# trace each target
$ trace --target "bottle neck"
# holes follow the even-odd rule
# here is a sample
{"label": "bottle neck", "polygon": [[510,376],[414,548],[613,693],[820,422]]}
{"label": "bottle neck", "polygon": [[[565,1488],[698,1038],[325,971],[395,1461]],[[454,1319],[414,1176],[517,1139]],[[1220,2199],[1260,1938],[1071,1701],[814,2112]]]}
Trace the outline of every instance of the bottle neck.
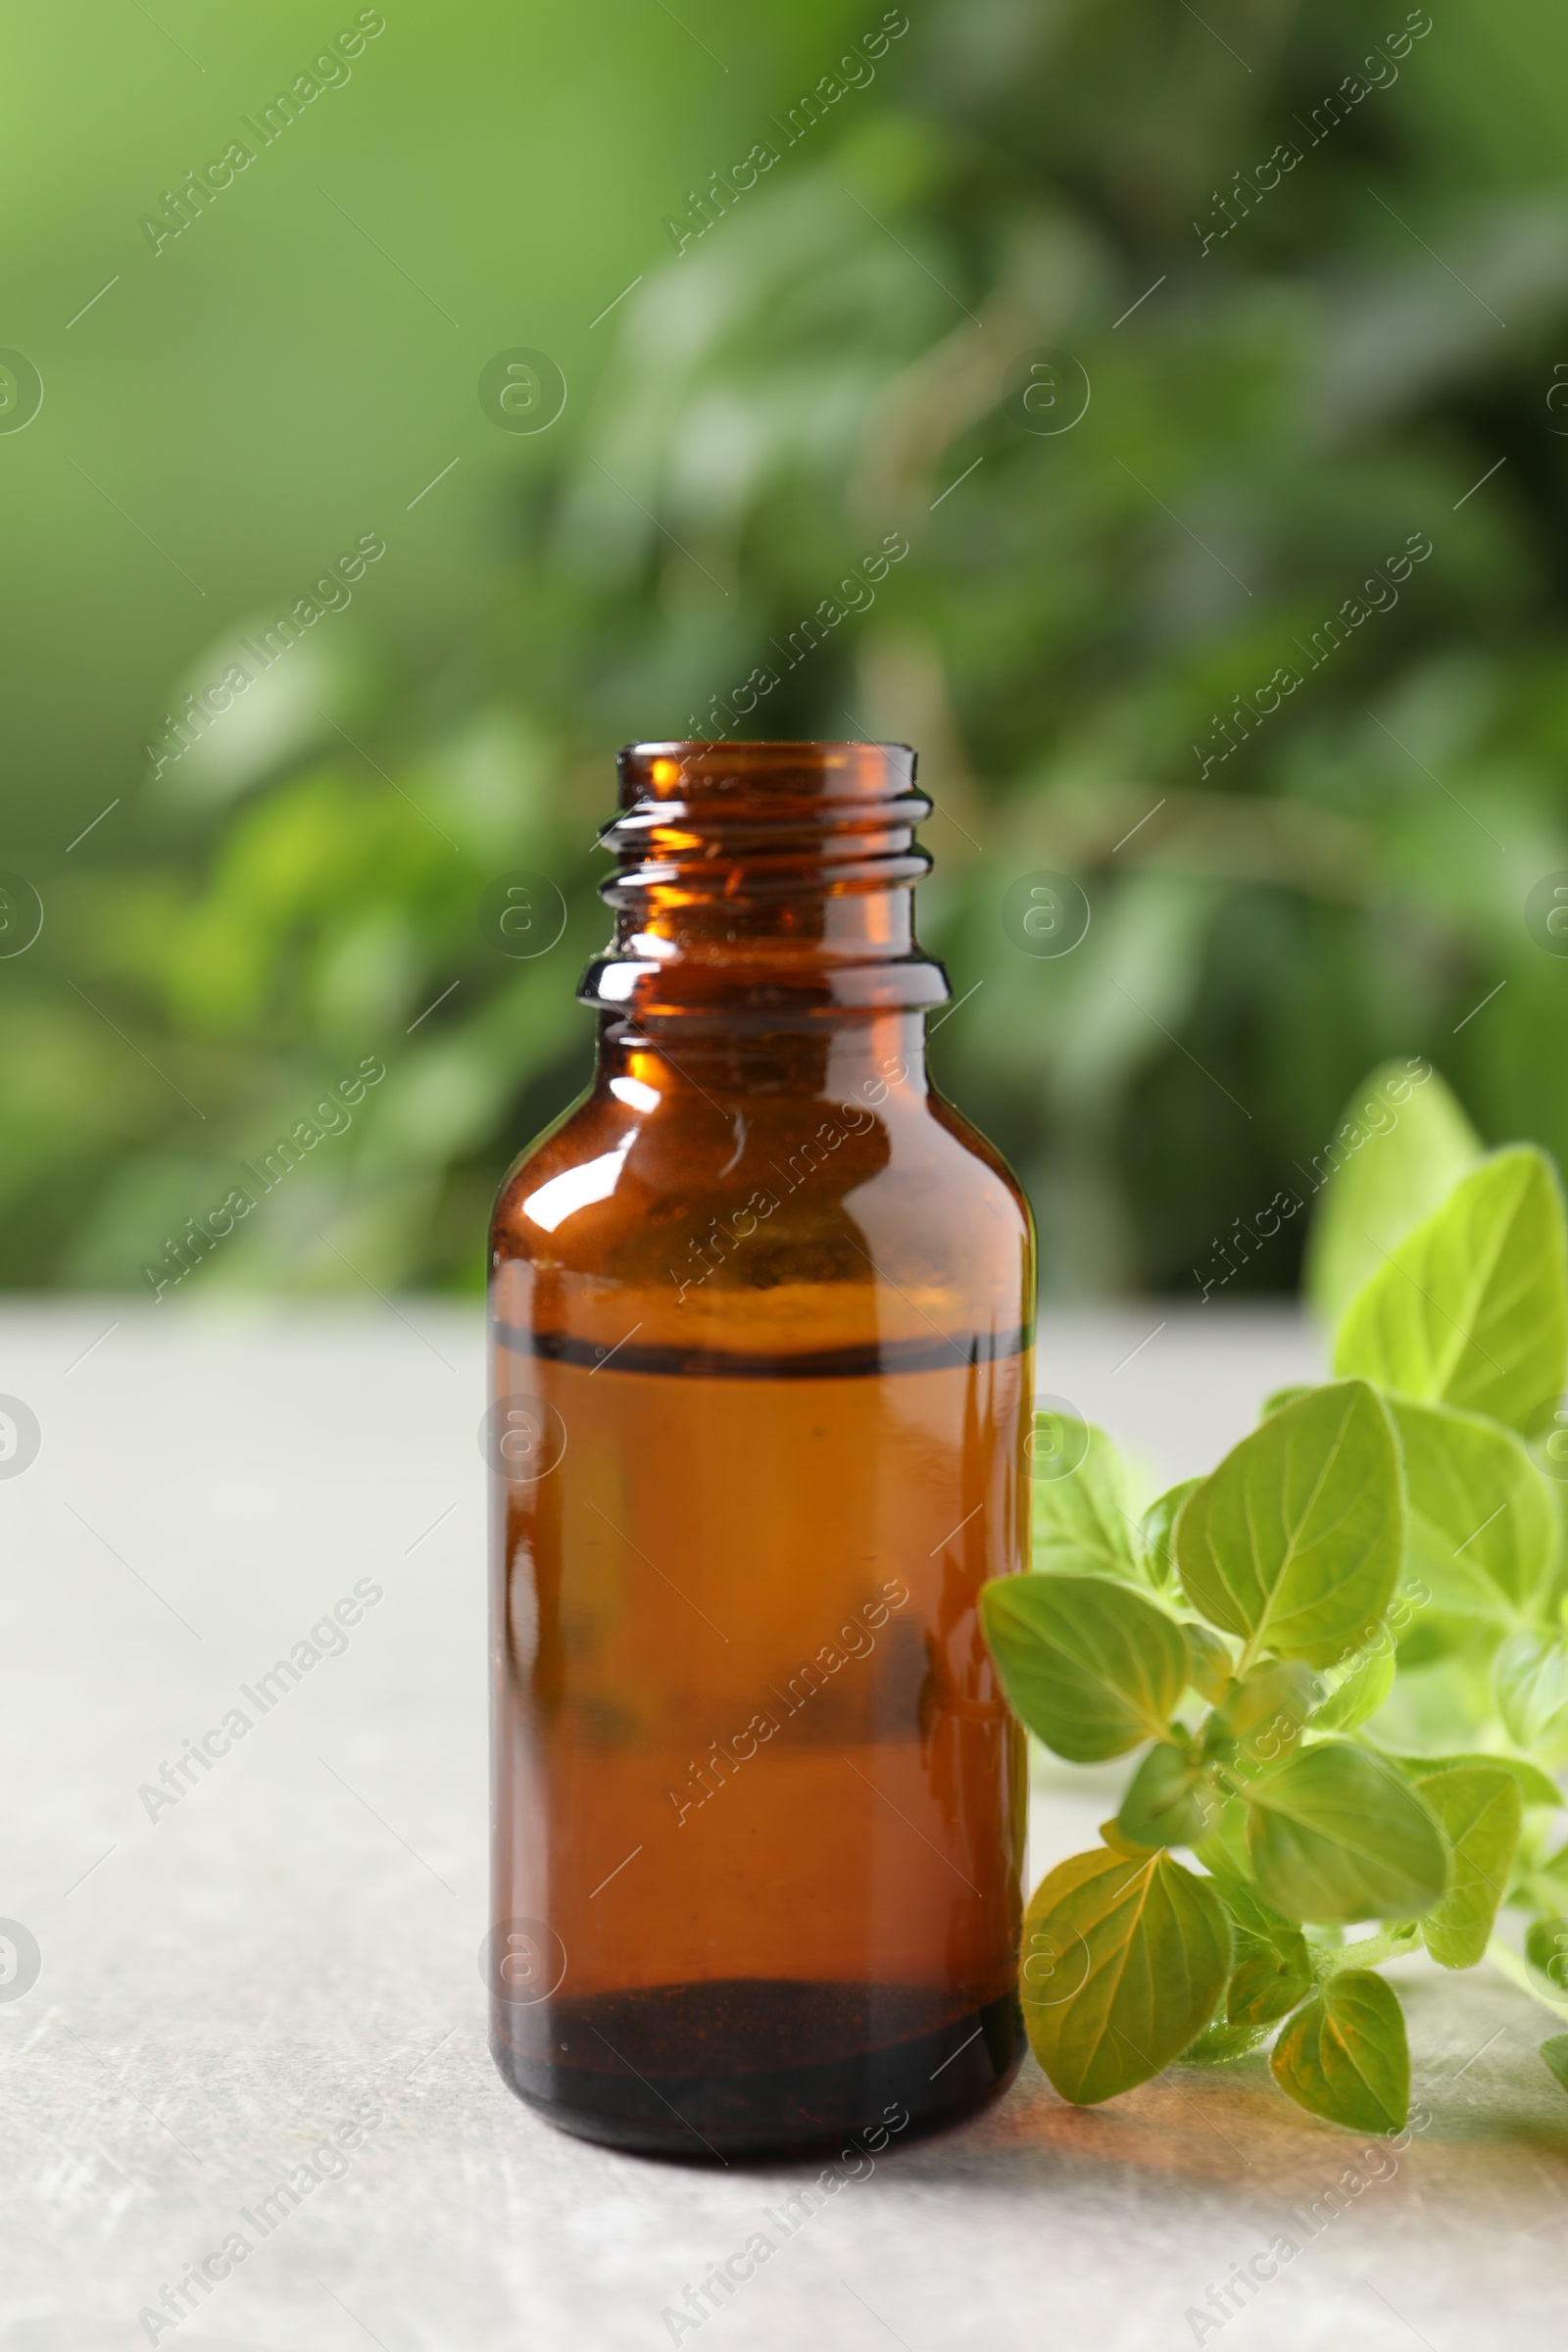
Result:
{"label": "bottle neck", "polygon": [[883,1113],[928,1094],[924,1013],[901,1010],[835,1014],[826,1019],[785,1028],[723,1023],[690,1014],[632,1020],[601,1012],[595,1087],[641,1111],[683,1096],[716,1105],[782,1098],[817,1100],[845,1109]]}
{"label": "bottle neck", "polygon": [[913,838],[932,806],[913,786],[914,755],[906,747],[860,744],[665,744],[629,746],[619,757],[619,812],[601,837],[617,865],[600,891],[614,912],[613,942],[589,967],[579,993],[583,1001],[650,1034],[666,1023],[773,1038],[843,1024],[847,1032],[889,1015],[916,1013],[948,1000],[946,974],[919,948],[913,932],[912,892],[931,864]]}

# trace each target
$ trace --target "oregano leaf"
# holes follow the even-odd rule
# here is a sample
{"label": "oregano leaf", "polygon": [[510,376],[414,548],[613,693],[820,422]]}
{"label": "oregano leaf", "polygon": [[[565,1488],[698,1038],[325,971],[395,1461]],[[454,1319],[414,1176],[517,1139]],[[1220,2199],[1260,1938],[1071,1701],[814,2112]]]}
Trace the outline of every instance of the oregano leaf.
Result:
{"label": "oregano leaf", "polygon": [[1456,1184],[1444,1204],[1397,1243],[1352,1299],[1338,1332],[1333,1362],[1338,1375],[1360,1377],[1418,1400],[1449,1403],[1529,1431],[1545,1403],[1561,1395],[1568,1361],[1568,1261],[1560,1189],[1549,1159],[1534,1147],[1515,1147],[1491,1154]]}
{"label": "oregano leaf", "polygon": [[1396,1668],[1396,1653],[1393,1641],[1385,1639],[1355,1660],[1309,1720],[1314,1733],[1336,1732],[1347,1733],[1359,1728],[1378,1712],[1393,1689]]}
{"label": "oregano leaf", "polygon": [[1212,1816],[1205,1836],[1193,1849],[1199,1861],[1217,1880],[1250,1882],[1251,1866],[1247,1839],[1248,1807],[1238,1795],[1225,1801]]}
{"label": "oregano leaf", "polygon": [[1521,1747],[1540,1750],[1554,1766],[1568,1758],[1568,1638],[1555,1630],[1516,1634],[1499,1648],[1494,1661],[1493,1680],[1498,1710],[1510,1738]]}
{"label": "oregano leaf", "polygon": [[1323,1694],[1323,1687],[1311,1669],[1298,1661],[1268,1659],[1233,1681],[1217,1712],[1233,1736],[1245,1745],[1250,1737],[1275,1725],[1290,1737],[1312,1715]]}
{"label": "oregano leaf", "polygon": [[1157,1849],[1153,1843],[1133,1838],[1122,1831],[1114,1817],[1100,1825],[1099,1834],[1103,1843],[1114,1851],[1140,1861]]}
{"label": "oregano leaf", "polygon": [[1214,1706],[1221,1702],[1234,1677],[1235,1660],[1232,1651],[1217,1635],[1199,1620],[1182,1620],[1181,1628],[1189,1652],[1188,1683]]}
{"label": "oregano leaf", "polygon": [[1393,1398],[1391,1402],[1404,1461],[1408,1513],[1404,1577],[1423,1580],[1439,1609],[1509,1621],[1516,1611],[1527,1608],[1554,1572],[1561,1547],[1561,1521],[1554,1490],[1518,1438],[1494,1421],[1449,1407]]}
{"label": "oregano leaf", "polygon": [[1347,1105],[1329,1152],[1337,1162],[1322,1189],[1309,1232],[1303,1278],[1305,1294],[1324,1322],[1332,1327],[1361,1285],[1411,1227],[1437,1209],[1453,1185],[1483,1153],[1483,1145],[1444,1079],[1424,1063],[1389,1061],[1374,1069]]}
{"label": "oregano leaf", "polygon": [[1523,1805],[1518,1782],[1505,1771],[1480,1764],[1438,1771],[1417,1783],[1418,1791],[1441,1825],[1452,1851],[1451,1881],[1441,1901],[1420,1920],[1425,1946],[1440,1964],[1455,1970],[1474,1966],[1485,1956],[1497,1911],[1506,1891],[1522,1822]]}
{"label": "oregano leaf", "polygon": [[1255,2050],[1266,2038],[1271,2029],[1268,2023],[1236,2025],[1216,2020],[1210,2024],[1179,2057],[1183,2065],[1213,2066],[1228,2064]]}
{"label": "oregano leaf", "polygon": [[1377,1628],[1394,1590],[1405,1538],[1402,1484],[1395,1432],[1380,1397],[1364,1381],[1354,1380],[1317,1388],[1276,1413],[1241,1442],[1188,1500],[1177,1524],[1177,1542],[1183,1589],[1194,1605],[1220,1630],[1310,1665],[1333,1665]]}
{"label": "oregano leaf", "polygon": [[[1478,1752],[1424,1757],[1395,1754],[1378,1748],[1380,1758],[1409,1779],[1417,1782],[1436,1773],[1460,1767],[1479,1766],[1502,1771],[1517,1782],[1524,1805],[1560,1807],[1564,1802],[1563,1794],[1554,1782],[1538,1767],[1523,1759],[1506,1755]],[[1568,1872],[1564,1872],[1564,1884],[1568,1886]],[[1568,1849],[1564,1849],[1563,1859],[1568,1861]]]}
{"label": "oregano leaf", "polygon": [[1525,1935],[1525,1952],[1528,1961],[1551,1985],[1559,1998],[1568,1992],[1568,1918],[1558,1914],[1532,1921]]}
{"label": "oregano leaf", "polygon": [[1263,1897],[1287,1919],[1344,1925],[1363,1920],[1418,1918],[1443,1897],[1448,1882],[1448,1857],[1444,1838],[1429,1808],[1412,1788],[1370,1751],[1338,1739],[1298,1749],[1243,1787],[1249,1807],[1248,1843],[1253,1874]]}
{"label": "oregano leaf", "polygon": [[1259,1412],[1259,1422],[1270,1419],[1274,1414],[1311,1393],[1311,1384],[1295,1384],[1280,1388],[1266,1396]]}
{"label": "oregano leaf", "polygon": [[1286,2025],[1270,2057],[1275,2080],[1291,2098],[1310,2112],[1353,2131],[1383,2132],[1402,2130],[1408,2118],[1410,2068],[1404,2022],[1396,1995],[1382,1977],[1370,1970],[1348,1970],[1336,1975]]}
{"label": "oregano leaf", "polygon": [[1057,1753],[1076,1762],[1104,1761],[1148,1740],[1163,1739],[1188,1679],[1189,1657],[1181,1628],[1152,1601],[1126,1585],[1099,1575],[1034,1574],[991,1580],[981,1589],[981,1623],[1009,1703],[1024,1723]]}
{"label": "oregano leaf", "polygon": [[1052,1428],[1052,1449],[1044,1455],[1037,1451],[1032,1468],[1033,1566],[1040,1573],[1096,1574],[1138,1581],[1142,1573],[1134,1524],[1128,1512],[1126,1471],[1115,1444],[1100,1428],[1054,1414],[1039,1417]]}
{"label": "oregano leaf", "polygon": [[1216,1884],[1233,1920],[1234,1965],[1225,1995],[1223,2015],[1228,2026],[1265,2028],[1292,2012],[1311,1991],[1314,1983],[1310,1950],[1298,1928],[1274,1911],[1247,1882],[1216,1874]]}
{"label": "oregano leaf", "polygon": [[1174,1546],[1175,1522],[1188,1496],[1202,1481],[1196,1478],[1181,1482],[1157,1497],[1145,1511],[1139,1525],[1139,1538],[1147,1572],[1152,1585],[1161,1590],[1175,1585],[1177,1574]]}
{"label": "oregano leaf", "polygon": [[1193,1845],[1202,1838],[1218,1802],[1210,1776],[1186,1745],[1163,1740],[1151,1748],[1141,1761],[1126,1791],[1115,1821],[1123,1837],[1148,1848]]}
{"label": "oregano leaf", "polygon": [[1073,1857],[1054,1870],[1038,1888],[1025,1914],[1019,1989],[1028,2035],[1036,2058],[1060,2095],[1078,2104],[1097,2104],[1154,2077],[1194,2041],[1212,2016],[1230,1972],[1231,1935],[1228,1914],[1211,1883],[1195,1876],[1162,1851],[1141,1861],[1104,1848]]}

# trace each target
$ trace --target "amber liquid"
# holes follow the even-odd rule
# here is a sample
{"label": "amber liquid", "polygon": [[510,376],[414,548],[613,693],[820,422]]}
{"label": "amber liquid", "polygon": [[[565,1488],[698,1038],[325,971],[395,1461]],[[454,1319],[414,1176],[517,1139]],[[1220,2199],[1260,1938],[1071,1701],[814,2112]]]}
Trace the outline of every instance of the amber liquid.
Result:
{"label": "amber liquid", "polygon": [[809,1356],[604,1346],[497,1326],[496,1386],[542,1446],[497,1479],[497,1931],[492,1952],[494,2054],[509,2082],[561,2126],[621,2147],[695,2159],[801,2152],[876,2126],[929,2128],[973,2110],[1011,2078],[1023,2048],[1014,1989],[1023,1807],[1021,1738],[1007,1717],[975,1623],[979,1584],[1020,1564],[1019,1429],[1028,1398],[1029,1354],[1020,1333],[901,1340]]}
{"label": "amber liquid", "polygon": [[1022,1754],[978,1631],[981,1582],[1023,1567],[1034,1242],[1027,1201],[1004,1164],[925,1079],[924,1015],[949,990],[914,939],[910,892],[929,864],[913,833],[929,810],[908,746],[731,743],[629,746],[619,757],[619,813],[605,833],[615,932],[579,990],[601,1023],[594,1087],[508,1171],[492,1228],[496,1903],[487,1950],[496,2054],[506,2080],[561,2126],[622,2147],[706,2160],[784,2153],[955,2120],[1005,2082],[1022,2048],[1014,1993],[1023,1811]]}

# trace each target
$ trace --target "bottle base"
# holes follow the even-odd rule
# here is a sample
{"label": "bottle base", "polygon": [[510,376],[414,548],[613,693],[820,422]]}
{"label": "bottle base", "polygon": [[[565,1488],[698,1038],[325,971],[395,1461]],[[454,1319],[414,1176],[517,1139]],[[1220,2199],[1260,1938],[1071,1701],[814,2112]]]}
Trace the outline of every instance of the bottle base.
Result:
{"label": "bottle base", "polygon": [[757,1979],[658,1986],[518,2007],[496,2004],[492,2048],[501,2076],[521,2098],[562,2130],[624,2151],[698,2162],[789,2158],[821,2151],[851,2136],[869,2137],[875,2153],[896,2135],[924,2134],[963,2120],[997,2096],[1014,2077],[1025,2047],[1020,2009],[1011,1992],[931,2026],[932,1997],[917,1987]]}

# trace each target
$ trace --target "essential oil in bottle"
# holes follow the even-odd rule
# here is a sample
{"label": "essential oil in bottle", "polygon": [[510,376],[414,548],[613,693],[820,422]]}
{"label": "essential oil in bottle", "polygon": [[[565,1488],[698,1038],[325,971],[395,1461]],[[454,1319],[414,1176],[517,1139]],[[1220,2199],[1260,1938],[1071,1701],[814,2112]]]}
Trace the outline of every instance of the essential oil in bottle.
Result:
{"label": "essential oil in bottle", "polygon": [[514,1165],[499,1195],[491,1245],[495,1877],[488,1963],[496,2062],[520,2096],[566,2130],[624,2148],[703,2160],[801,2152],[854,2134],[927,2130],[974,2112],[1010,2080],[1023,2049],[1015,1988],[1025,1760],[977,1626],[981,1583],[1025,1565],[1034,1265],[1030,1211],[1003,1160],[928,1084],[923,1025],[950,991],[913,937],[914,829],[929,812],[905,746],[660,743],[623,752],[608,899],[616,931],[580,991],[600,1020],[596,1076],[586,1096]]}

